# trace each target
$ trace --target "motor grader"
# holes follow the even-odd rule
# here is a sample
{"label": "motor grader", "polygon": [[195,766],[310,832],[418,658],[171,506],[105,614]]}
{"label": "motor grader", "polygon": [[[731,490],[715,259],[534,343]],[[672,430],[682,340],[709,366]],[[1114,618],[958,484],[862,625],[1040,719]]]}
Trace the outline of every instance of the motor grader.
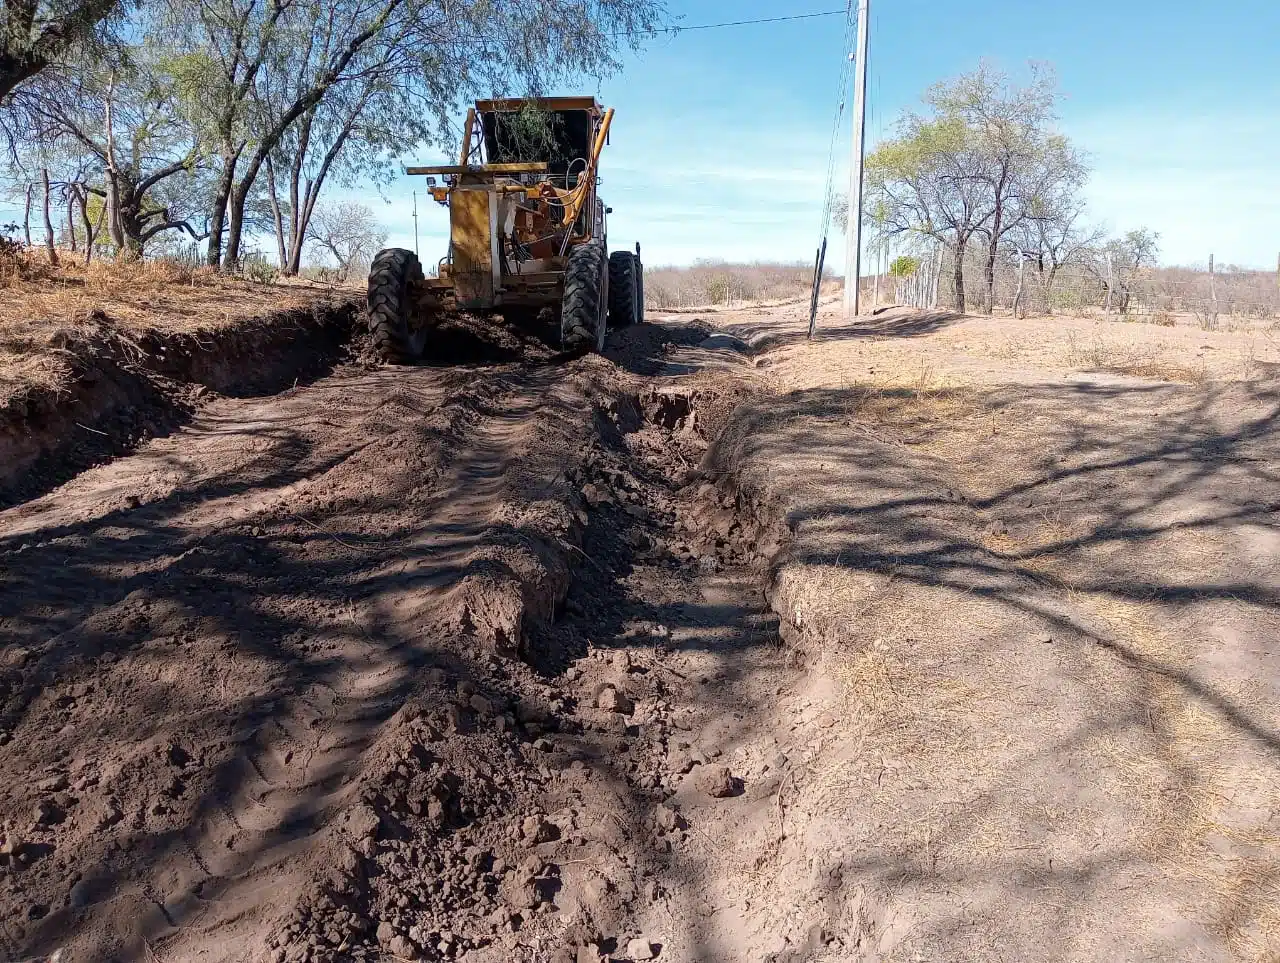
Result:
{"label": "motor grader", "polygon": [[608,327],[633,324],[643,319],[643,270],[638,242],[633,250],[607,250],[607,214],[611,211],[597,195],[599,159],[609,135],[614,110],[602,108],[592,96],[479,100],[467,113],[458,164],[405,167],[406,174],[426,176],[431,197],[449,210],[450,248],[429,278],[414,252],[396,248],[379,251],[372,264],[368,284],[369,326],[378,353],[388,362],[408,363],[423,355],[434,323],[451,311],[498,313],[514,318],[549,317],[558,327],[560,346],[567,351],[603,350]]}

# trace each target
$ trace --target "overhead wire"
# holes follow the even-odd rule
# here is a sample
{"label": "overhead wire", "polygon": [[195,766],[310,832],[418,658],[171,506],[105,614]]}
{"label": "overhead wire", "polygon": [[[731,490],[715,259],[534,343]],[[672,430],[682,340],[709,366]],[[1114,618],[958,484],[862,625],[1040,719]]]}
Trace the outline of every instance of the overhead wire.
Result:
{"label": "overhead wire", "polygon": [[823,202],[817,238],[818,247],[826,236],[834,206],[834,181],[837,164],[836,151],[848,95],[850,74],[853,64],[853,44],[856,22],[853,16],[853,0],[848,0],[845,10],[846,20],[841,50],[842,60],[829,144]]}
{"label": "overhead wire", "polygon": [[676,25],[668,27],[612,32],[608,35],[613,37],[634,36],[647,36],[665,33],[676,34],[687,31],[713,29],[760,24],[767,24],[812,19],[847,14],[847,10],[837,9],[764,18],[685,25]]}

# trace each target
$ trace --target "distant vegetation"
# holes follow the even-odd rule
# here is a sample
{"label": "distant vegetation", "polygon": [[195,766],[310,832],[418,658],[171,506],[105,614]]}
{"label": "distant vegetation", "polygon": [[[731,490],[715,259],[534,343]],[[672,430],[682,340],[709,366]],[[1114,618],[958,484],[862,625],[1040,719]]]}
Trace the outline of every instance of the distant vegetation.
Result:
{"label": "distant vegetation", "polygon": [[[668,266],[645,269],[645,301],[650,308],[663,309],[728,305],[733,303],[788,300],[807,297],[813,282],[814,268],[813,264],[745,263],[733,264],[719,261],[703,260],[686,267]],[[833,289],[838,288],[838,282],[830,282]]]}

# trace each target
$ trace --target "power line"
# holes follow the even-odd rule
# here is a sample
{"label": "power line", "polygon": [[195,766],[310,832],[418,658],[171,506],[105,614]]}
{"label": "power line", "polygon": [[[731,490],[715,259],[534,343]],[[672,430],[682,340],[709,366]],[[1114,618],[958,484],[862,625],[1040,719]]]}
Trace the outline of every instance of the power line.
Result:
{"label": "power line", "polygon": [[848,87],[848,83],[852,60],[851,50],[854,33],[854,21],[852,15],[852,2],[849,2],[845,9],[840,12],[846,16],[845,29],[841,47],[841,67],[836,94],[836,104],[832,124],[827,161],[823,203],[818,234],[818,245],[825,238],[832,213],[835,198],[833,194],[836,165],[835,151],[839,136]]}
{"label": "power line", "polygon": [[[656,37],[660,35],[669,35],[673,38],[684,32],[764,24],[771,24],[845,15],[847,10],[841,9],[755,19],[635,29],[603,32],[598,36],[613,38],[635,38]],[[462,46],[488,47],[492,45],[492,41],[479,38],[455,38],[449,42]]]}
{"label": "power line", "polygon": [[845,15],[846,10],[841,9],[765,18],[668,27],[643,30],[623,31],[609,34],[614,37],[629,36],[644,36],[664,33],[677,34],[687,31],[712,29],[750,25],[775,23]]}
{"label": "power line", "polygon": [[679,33],[688,29],[715,29],[719,27],[747,27],[754,23],[781,23],[785,20],[811,20],[817,17],[841,17],[845,14],[845,10],[818,10],[818,13],[803,13],[789,14],[784,17],[767,17],[757,20],[726,20],[722,23],[692,23],[685,27],[666,27],[655,29],[654,33]]}

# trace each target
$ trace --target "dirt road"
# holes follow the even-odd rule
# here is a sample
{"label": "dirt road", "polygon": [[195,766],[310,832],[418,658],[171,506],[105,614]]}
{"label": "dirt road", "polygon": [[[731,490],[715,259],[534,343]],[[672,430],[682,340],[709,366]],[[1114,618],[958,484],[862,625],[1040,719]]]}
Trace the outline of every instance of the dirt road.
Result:
{"label": "dirt road", "polygon": [[563,360],[531,337],[492,327],[455,335],[445,364],[409,369],[340,368],[311,385],[268,398],[212,402],[184,429],[1,514],[0,677],[0,950],[5,958],[192,960],[909,960],[1271,959],[1280,941],[1280,770],[1275,421],[1280,405],[1264,344],[1114,324],[1006,322],[890,313],[804,341],[797,307],[668,319],[613,335],[608,356]]}

